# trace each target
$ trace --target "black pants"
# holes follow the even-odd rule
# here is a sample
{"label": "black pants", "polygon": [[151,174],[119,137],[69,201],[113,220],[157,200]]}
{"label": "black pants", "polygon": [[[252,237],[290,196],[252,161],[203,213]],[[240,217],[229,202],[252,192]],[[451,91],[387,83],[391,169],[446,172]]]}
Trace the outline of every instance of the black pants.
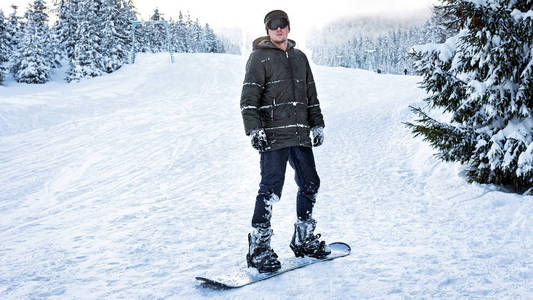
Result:
{"label": "black pants", "polygon": [[320,184],[320,180],[317,173],[313,153],[311,147],[304,147],[294,146],[261,153],[260,165],[261,171],[261,181],[259,191],[256,200],[254,214],[252,220],[252,227],[270,227],[270,221],[272,214],[272,204],[278,200],[281,196],[285,176],[287,160],[295,171],[295,180],[299,188],[296,206],[298,220],[308,220],[311,216],[316,197]]}

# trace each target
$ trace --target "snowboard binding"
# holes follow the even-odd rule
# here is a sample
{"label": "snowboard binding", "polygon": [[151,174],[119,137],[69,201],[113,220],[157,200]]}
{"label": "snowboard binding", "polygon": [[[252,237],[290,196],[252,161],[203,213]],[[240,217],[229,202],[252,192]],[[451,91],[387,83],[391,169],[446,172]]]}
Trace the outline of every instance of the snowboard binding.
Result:
{"label": "snowboard binding", "polygon": [[252,267],[256,268],[259,273],[269,273],[277,271],[281,268],[281,264],[279,260],[277,255],[270,246],[270,238],[272,234],[272,229],[254,229],[253,233],[248,233],[249,251],[246,257],[248,267]]}
{"label": "snowboard binding", "polygon": [[321,234],[313,234],[316,227],[316,222],[313,218],[308,220],[304,221],[299,220],[295,225],[295,230],[291,241],[290,246],[296,257],[302,257],[306,256],[321,259],[327,257],[331,252],[331,251],[325,241],[320,241]]}

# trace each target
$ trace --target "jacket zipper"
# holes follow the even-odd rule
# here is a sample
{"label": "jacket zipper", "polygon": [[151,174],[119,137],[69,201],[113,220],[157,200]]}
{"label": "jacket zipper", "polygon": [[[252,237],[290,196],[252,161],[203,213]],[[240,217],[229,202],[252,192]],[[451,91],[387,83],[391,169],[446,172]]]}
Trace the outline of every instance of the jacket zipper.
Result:
{"label": "jacket zipper", "polygon": [[293,72],[292,65],[290,61],[288,51],[285,51],[286,56],[289,64],[289,68],[291,79],[292,88],[293,100],[291,101],[296,101],[295,96],[295,86],[294,82],[295,80]]}
{"label": "jacket zipper", "polygon": [[[295,104],[296,102],[296,88],[294,75],[291,62],[290,61],[288,51],[285,51],[286,56],[288,61],[290,72],[292,88],[293,100]],[[301,144],[301,140],[299,135],[298,134],[298,130],[296,127],[296,132],[298,140]],[[297,118],[295,121],[298,122]]]}
{"label": "jacket zipper", "polygon": [[296,94],[295,90],[296,90],[295,80],[293,72],[292,65],[290,61],[288,51],[285,51],[287,59],[288,59],[289,66],[291,79],[292,89],[292,95],[293,93],[292,101],[296,102]]}

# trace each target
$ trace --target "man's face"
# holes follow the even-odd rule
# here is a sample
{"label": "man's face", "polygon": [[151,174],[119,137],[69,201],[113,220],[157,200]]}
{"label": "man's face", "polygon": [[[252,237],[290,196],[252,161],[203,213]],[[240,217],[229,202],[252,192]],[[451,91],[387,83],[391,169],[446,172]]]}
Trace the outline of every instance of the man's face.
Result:
{"label": "man's face", "polygon": [[272,29],[268,28],[268,34],[271,40],[272,41],[276,43],[283,43],[287,40],[288,34],[290,31],[288,26],[283,27],[285,28],[277,27],[276,29]]}

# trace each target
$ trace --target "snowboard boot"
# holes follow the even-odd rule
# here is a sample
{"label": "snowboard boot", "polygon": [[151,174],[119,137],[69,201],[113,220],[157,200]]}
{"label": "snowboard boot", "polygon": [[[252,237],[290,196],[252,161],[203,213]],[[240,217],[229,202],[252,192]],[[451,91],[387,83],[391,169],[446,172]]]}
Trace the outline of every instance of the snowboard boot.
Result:
{"label": "snowboard boot", "polygon": [[295,229],[290,245],[290,247],[293,251],[296,257],[302,257],[306,256],[316,258],[323,258],[330,254],[331,252],[325,241],[319,241],[321,234],[313,234],[316,227],[316,222],[313,218],[305,221],[298,220],[295,224]]}
{"label": "snowboard boot", "polygon": [[277,255],[270,246],[270,242],[273,231],[269,228],[253,228],[252,232],[248,234],[249,252],[247,255],[247,259],[248,267],[253,267],[257,269],[259,273],[268,273],[276,271],[282,267]]}

